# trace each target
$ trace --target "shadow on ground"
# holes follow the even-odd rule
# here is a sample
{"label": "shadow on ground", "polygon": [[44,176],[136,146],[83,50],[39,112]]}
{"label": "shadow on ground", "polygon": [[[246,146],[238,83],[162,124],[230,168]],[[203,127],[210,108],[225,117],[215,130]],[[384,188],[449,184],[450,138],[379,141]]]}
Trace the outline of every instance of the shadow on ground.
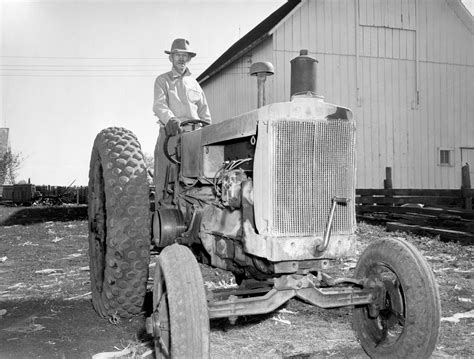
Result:
{"label": "shadow on ground", "polygon": [[136,343],[147,340],[145,331],[144,316],[138,316],[129,320],[123,319],[117,326],[102,318],[94,311],[90,300],[36,300],[8,301],[0,301],[0,309],[6,310],[6,314],[0,317],[0,341],[2,345],[2,358],[89,358],[94,354],[102,352],[115,351],[114,347],[121,349],[132,343]]}

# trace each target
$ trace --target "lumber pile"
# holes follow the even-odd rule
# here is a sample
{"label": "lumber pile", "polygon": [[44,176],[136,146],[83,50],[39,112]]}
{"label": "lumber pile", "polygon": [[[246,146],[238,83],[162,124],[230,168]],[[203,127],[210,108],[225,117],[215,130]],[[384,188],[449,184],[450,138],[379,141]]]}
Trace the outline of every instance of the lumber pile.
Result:
{"label": "lumber pile", "polygon": [[442,241],[455,241],[464,244],[474,244],[474,211],[470,210],[427,207],[420,205],[394,206],[366,205],[360,205],[356,207],[357,209],[357,216],[359,220],[373,221],[386,224],[387,230],[392,231],[401,231],[410,232],[422,235],[434,235],[439,236]]}

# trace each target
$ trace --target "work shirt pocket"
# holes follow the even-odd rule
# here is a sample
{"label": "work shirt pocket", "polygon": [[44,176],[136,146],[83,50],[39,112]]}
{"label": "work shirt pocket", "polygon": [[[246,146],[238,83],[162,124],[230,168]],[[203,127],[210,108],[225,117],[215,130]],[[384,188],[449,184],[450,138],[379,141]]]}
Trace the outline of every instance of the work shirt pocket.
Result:
{"label": "work shirt pocket", "polygon": [[187,95],[188,99],[191,103],[195,103],[200,101],[202,97],[200,91],[199,91],[192,89],[187,89]]}

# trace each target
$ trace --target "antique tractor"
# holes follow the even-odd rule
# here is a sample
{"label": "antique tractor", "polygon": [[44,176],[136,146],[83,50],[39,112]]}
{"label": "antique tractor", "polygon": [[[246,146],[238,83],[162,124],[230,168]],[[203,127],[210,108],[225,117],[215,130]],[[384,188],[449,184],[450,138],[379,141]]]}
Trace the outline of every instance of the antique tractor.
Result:
{"label": "antique tractor", "polygon": [[[97,135],[92,152],[89,188],[89,229],[92,299],[96,311],[103,317],[117,316],[130,317],[142,311],[147,284],[150,250],[159,253],[153,280],[153,313],[147,319],[147,331],[155,337],[156,357],[209,357],[209,319],[227,317],[233,323],[238,316],[269,313],[295,297],[321,308],[353,307],[353,326],[363,348],[370,357],[426,358],[434,351],[439,332],[440,304],[437,284],[427,262],[413,245],[401,239],[385,238],[370,244],[358,259],[353,278],[333,278],[326,272],[336,260],[355,254],[356,229],[355,208],[355,123],[350,109],[333,105],[314,95],[312,87],[294,93],[290,102],[274,103],[225,121],[182,133],[175,145],[167,140],[163,149],[172,163],[162,168],[168,174],[165,186],[163,199],[151,212],[146,168],[137,138],[124,128],[107,128]],[[210,291],[204,288],[199,262],[229,271],[235,275],[237,287]],[[197,121],[189,121],[183,127],[195,125]],[[303,55],[292,61],[307,61]]]}

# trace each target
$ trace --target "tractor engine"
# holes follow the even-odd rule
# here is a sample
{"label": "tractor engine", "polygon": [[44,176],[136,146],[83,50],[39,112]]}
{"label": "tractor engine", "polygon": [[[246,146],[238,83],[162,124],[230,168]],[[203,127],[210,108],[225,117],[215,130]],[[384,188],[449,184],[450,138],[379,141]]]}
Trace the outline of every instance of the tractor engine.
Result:
{"label": "tractor engine", "polygon": [[[154,239],[159,248],[173,243],[177,237],[179,243],[190,245],[201,253],[203,261],[243,276],[261,278],[280,273],[299,273],[321,269],[331,259],[352,254],[356,224],[354,203],[355,183],[355,126],[350,110],[327,103],[311,94],[295,96],[290,102],[272,104],[225,121],[182,134],[179,146],[180,164],[169,169],[168,189],[170,205],[156,210],[154,221]],[[344,203],[338,202],[329,228],[328,223],[334,198],[345,198]],[[332,239],[322,248],[325,237],[330,231]]]}

